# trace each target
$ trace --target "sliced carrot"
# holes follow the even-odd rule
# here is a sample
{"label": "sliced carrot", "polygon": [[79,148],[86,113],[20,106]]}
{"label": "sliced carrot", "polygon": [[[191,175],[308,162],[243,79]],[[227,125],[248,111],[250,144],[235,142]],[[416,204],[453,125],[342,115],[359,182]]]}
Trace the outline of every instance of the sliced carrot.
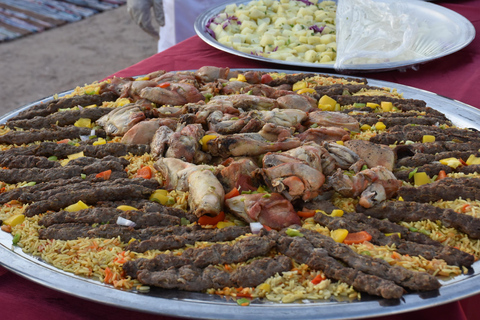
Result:
{"label": "sliced carrot", "polygon": [[315,216],[315,212],[316,213],[314,210],[309,210],[305,211],[299,211],[298,210],[297,215],[303,218],[309,218]]}
{"label": "sliced carrot", "polygon": [[321,282],[326,279],[322,274],[318,274],[311,282],[315,285],[320,283]]}
{"label": "sliced carrot", "polygon": [[470,208],[470,204],[464,204],[461,209],[461,211],[465,213]]}
{"label": "sliced carrot", "polygon": [[201,225],[205,226],[206,225],[215,225],[219,222],[224,220],[225,219],[225,215],[223,211],[218,214],[218,215],[214,217],[206,216],[207,215],[202,216],[198,219],[198,223]]}
{"label": "sliced carrot", "polygon": [[145,166],[137,170],[136,176],[139,177],[147,179],[150,179],[152,176],[152,171],[150,167],[151,166]]}
{"label": "sliced carrot", "polygon": [[56,144],[61,144],[70,142],[70,139],[64,139],[56,142],[58,143]]}
{"label": "sliced carrot", "polygon": [[110,283],[112,282],[113,274],[113,273],[109,267],[106,267],[105,269],[105,273],[104,282],[106,283]]}
{"label": "sliced carrot", "polygon": [[462,165],[467,166],[468,164],[462,159],[460,158],[458,159]]}
{"label": "sliced carrot", "polygon": [[263,225],[263,228],[268,231],[271,231],[272,229],[272,228],[266,225]]}
{"label": "sliced carrot", "polygon": [[108,170],[101,172],[96,175],[96,178],[103,178],[104,180],[108,180],[110,178],[112,171],[113,170]]}
{"label": "sliced carrot", "polygon": [[235,197],[239,195],[240,195],[240,192],[239,191],[235,186],[231,191],[226,194],[225,195],[225,200]]}
{"label": "sliced carrot", "polygon": [[239,297],[252,298],[252,297],[250,293],[237,293],[236,296]]}
{"label": "sliced carrot", "polygon": [[347,237],[344,239],[343,243],[347,244],[348,245],[353,244],[357,244],[362,243],[366,241],[370,241],[372,238],[372,237],[369,233],[365,231],[360,231],[362,232],[352,233],[348,233]]}
{"label": "sliced carrot", "polygon": [[398,252],[393,251],[392,253],[392,257],[393,259],[397,259],[401,258],[400,254],[396,253]]}
{"label": "sliced carrot", "polygon": [[162,88],[166,88],[170,86],[170,83],[169,82],[166,82],[162,83],[156,86]]}
{"label": "sliced carrot", "polygon": [[447,176],[446,172],[443,170],[441,170],[438,174],[437,180],[440,180],[446,178]]}

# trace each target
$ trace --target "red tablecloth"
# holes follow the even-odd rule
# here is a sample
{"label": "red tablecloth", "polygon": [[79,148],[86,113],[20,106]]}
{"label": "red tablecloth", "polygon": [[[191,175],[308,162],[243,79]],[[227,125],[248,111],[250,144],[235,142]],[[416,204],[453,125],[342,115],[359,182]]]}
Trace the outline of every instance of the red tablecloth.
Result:
{"label": "red tablecloth", "polygon": [[[104,305],[74,297],[42,286],[22,278],[0,267],[0,319],[43,319],[47,320],[64,319],[74,320],[99,319],[113,319],[117,320],[130,319],[174,319]],[[480,108],[480,39],[478,36],[469,46],[454,54],[420,66],[417,71],[410,69],[404,72],[396,71],[362,74],[353,74],[374,79],[389,81],[427,90]],[[225,66],[232,68],[287,68],[282,65],[268,64],[239,57],[219,51],[204,43],[195,36],[161,53],[157,54],[115,74],[117,76],[131,76],[145,74],[155,70],[183,70],[196,69],[204,65]],[[415,320],[441,319],[470,320],[480,319],[474,307],[480,303],[480,296],[475,296],[464,300],[414,312],[376,318],[380,320],[398,320],[402,319]],[[438,3],[463,15],[473,23],[476,29],[480,31],[480,0],[472,1],[459,1],[453,3],[443,2]]]}

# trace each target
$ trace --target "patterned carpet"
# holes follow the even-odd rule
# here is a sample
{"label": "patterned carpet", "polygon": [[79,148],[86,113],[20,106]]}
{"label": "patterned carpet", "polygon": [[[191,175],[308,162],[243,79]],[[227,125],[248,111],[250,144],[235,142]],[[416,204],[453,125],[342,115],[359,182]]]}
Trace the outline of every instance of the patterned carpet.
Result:
{"label": "patterned carpet", "polygon": [[68,23],[75,22],[101,12],[112,9],[125,4],[127,0],[0,0],[0,42],[13,40],[18,38],[49,29]]}

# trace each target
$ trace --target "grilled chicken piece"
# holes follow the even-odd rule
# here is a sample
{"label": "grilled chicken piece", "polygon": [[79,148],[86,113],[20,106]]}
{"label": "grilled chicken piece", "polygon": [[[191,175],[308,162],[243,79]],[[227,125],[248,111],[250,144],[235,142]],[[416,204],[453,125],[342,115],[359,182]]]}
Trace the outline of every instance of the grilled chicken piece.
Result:
{"label": "grilled chicken piece", "polygon": [[295,109],[279,109],[278,108],[268,111],[260,111],[257,113],[261,119],[267,123],[272,123],[278,126],[299,128],[304,120],[307,119],[307,113],[301,110]]}
{"label": "grilled chicken piece", "polygon": [[368,141],[360,140],[351,140],[345,142],[344,145],[351,150],[357,154],[361,159],[365,161],[368,167],[372,168],[378,166],[382,166],[386,168],[391,171],[393,170],[395,162],[395,153],[389,146],[376,144]]}
{"label": "grilled chicken piece", "polygon": [[224,68],[211,66],[204,66],[196,70],[194,74],[197,80],[203,83],[213,82],[214,81],[218,79],[228,79],[228,77],[230,69],[228,67]]}
{"label": "grilled chicken piece", "polygon": [[225,195],[223,187],[211,170],[203,169],[192,171],[188,176],[189,195],[188,200],[190,211],[198,217],[205,215],[215,216],[219,214],[223,209]]}
{"label": "grilled chicken piece", "polygon": [[199,141],[205,134],[204,130],[200,124],[191,124],[170,135],[168,143],[169,146],[166,152],[165,156],[171,158],[177,158],[192,163],[203,163],[209,161],[211,156],[202,151]]}
{"label": "grilled chicken piece", "polygon": [[347,169],[360,160],[360,157],[354,152],[348,148],[339,144],[335,142],[326,142],[322,144],[335,161],[337,166],[342,169]]}
{"label": "grilled chicken piece", "polygon": [[230,212],[249,223],[252,222],[259,222],[271,228],[279,230],[294,224],[300,224],[301,222],[292,204],[279,193],[272,193],[267,197],[262,193],[257,194],[244,194],[226,200],[225,205]]}
{"label": "grilled chicken piece", "polygon": [[336,127],[353,131],[358,132],[360,127],[358,121],[354,118],[348,115],[341,113],[337,112],[321,111],[316,111],[308,113],[308,118],[306,122],[305,121],[305,126],[311,127],[309,126],[316,124],[321,127]]}
{"label": "grilled chicken piece", "polygon": [[[122,138],[121,142],[127,144],[151,144],[156,133],[160,127],[165,127],[173,133],[173,132],[169,127],[164,125],[164,123],[171,124],[167,121],[163,121],[166,119],[149,119],[151,120],[142,121],[138,123],[128,130]],[[158,144],[157,140],[153,146]],[[153,150],[150,151],[153,153]],[[176,121],[175,124],[176,127]]]}
{"label": "grilled chicken piece", "polygon": [[316,110],[318,110],[317,105],[317,101],[313,98],[309,96],[305,95],[297,94],[292,94],[286,95],[280,97],[276,100],[279,108],[284,109],[297,109],[301,110],[305,112],[310,112]]}
{"label": "grilled chicken piece", "polygon": [[208,170],[216,175],[219,171],[223,169],[223,166],[197,165],[183,161],[179,159],[169,158],[161,158],[155,162],[154,166],[157,171],[160,172],[164,180],[163,187],[168,190],[173,190],[188,191],[189,189],[188,178],[191,173],[198,170]]}
{"label": "grilled chicken piece", "polygon": [[320,189],[325,181],[325,177],[322,172],[312,167],[300,160],[296,162],[294,161],[280,164],[273,167],[261,169],[261,173],[267,185],[276,192],[281,193],[289,200],[300,199],[307,201],[313,199],[320,193]]}
{"label": "grilled chicken piece", "polygon": [[224,162],[226,167],[220,171],[218,176],[220,181],[224,187],[225,191],[229,192],[231,190],[236,187],[238,190],[242,191],[257,190],[257,185],[254,172],[258,167],[251,159],[247,158],[243,158],[236,160],[232,158]]}
{"label": "grilled chicken piece", "polygon": [[96,121],[97,124],[103,127],[107,135],[120,136],[124,135],[129,129],[139,122],[144,120],[145,116],[144,112],[140,108],[140,107],[134,104],[129,104],[119,107],[107,114],[103,116]]}
{"label": "grilled chicken piece", "polygon": [[346,197],[356,197],[361,195],[360,204],[361,205],[367,208],[372,206],[376,203],[380,202],[393,196],[401,186],[402,182],[396,179],[392,172],[382,166],[378,166],[373,168],[364,170],[352,176],[345,173],[339,168],[336,173],[329,177],[329,182],[336,191]]}
{"label": "grilled chicken piece", "polygon": [[147,99],[159,105],[166,105],[179,106],[188,103],[196,102],[205,100],[205,97],[200,93],[196,87],[190,84],[184,83],[171,83],[168,87],[164,88],[158,87],[147,87],[141,90],[140,97]]}
{"label": "grilled chicken piece", "polygon": [[312,128],[308,129],[302,133],[298,134],[296,137],[303,141],[312,141],[320,145],[322,145],[324,141],[345,141],[350,139],[350,135],[349,132],[343,129],[335,127],[318,127],[316,128]]}
{"label": "grilled chicken piece", "polygon": [[207,145],[210,153],[215,156],[219,156],[224,158],[232,156],[254,156],[263,154],[267,152],[275,152],[281,150],[288,150],[300,146],[301,142],[299,139],[291,137],[289,131],[281,127],[277,127],[272,124],[266,124],[259,133],[247,133],[235,134],[228,136],[220,136],[207,142]]}
{"label": "grilled chicken piece", "polygon": [[197,84],[197,83],[194,72],[188,71],[184,71],[182,72],[169,72],[162,74],[157,77],[150,79],[152,80],[159,84],[167,82],[183,82],[190,83],[194,85]]}
{"label": "grilled chicken piece", "polygon": [[168,126],[163,125],[158,128],[155,132],[152,138],[152,140],[150,144],[151,153],[154,158],[155,159],[159,159],[157,158],[163,157],[168,147],[168,143],[170,140],[170,136],[174,134],[174,131]]}
{"label": "grilled chicken piece", "polygon": [[150,87],[154,87],[158,85],[155,81],[147,80],[139,80],[137,81],[132,81],[127,85],[123,86],[123,91],[120,96],[120,98],[123,98],[128,97],[133,98],[136,102],[136,100],[140,99],[140,93],[143,88]]}
{"label": "grilled chicken piece", "polygon": [[241,109],[244,111],[257,110],[269,110],[273,109],[277,107],[277,102],[276,100],[265,97],[246,94],[237,94],[233,95],[222,95],[216,96],[211,99],[209,103],[216,103],[219,101],[230,101],[233,105],[234,108]]}

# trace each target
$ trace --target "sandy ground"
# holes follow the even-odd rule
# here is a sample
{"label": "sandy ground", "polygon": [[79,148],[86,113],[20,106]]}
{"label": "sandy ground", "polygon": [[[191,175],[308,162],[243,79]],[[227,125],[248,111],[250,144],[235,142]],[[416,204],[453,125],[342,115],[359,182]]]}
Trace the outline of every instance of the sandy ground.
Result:
{"label": "sandy ground", "polygon": [[157,41],[143,31],[132,22],[125,5],[116,9],[101,13],[87,19],[76,22],[10,42],[0,43],[0,73],[1,77],[0,94],[0,115],[4,114],[36,100],[98,80],[138,62],[156,53]]}

